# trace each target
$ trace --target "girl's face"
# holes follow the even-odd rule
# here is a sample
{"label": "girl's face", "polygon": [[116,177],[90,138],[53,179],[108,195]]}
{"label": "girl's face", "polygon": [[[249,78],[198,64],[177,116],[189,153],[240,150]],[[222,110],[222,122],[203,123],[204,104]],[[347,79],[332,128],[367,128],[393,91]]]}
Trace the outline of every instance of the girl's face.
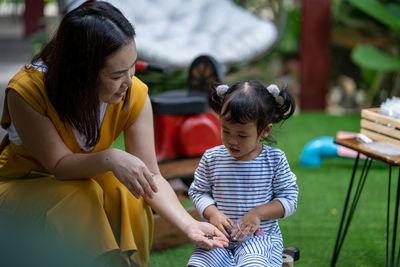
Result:
{"label": "girl's face", "polygon": [[109,56],[106,60],[105,67],[100,70],[99,79],[99,100],[106,103],[111,104],[116,104],[120,102],[124,96],[128,88],[132,87],[132,78],[135,73],[135,65],[137,58],[136,46],[134,40],[125,45]]}
{"label": "girl's face", "polygon": [[243,124],[238,123],[231,121],[225,119],[230,117],[228,113],[225,117],[220,117],[221,123],[221,135],[222,141],[224,145],[228,150],[231,156],[239,160],[246,161],[252,160],[258,156],[262,150],[262,145],[260,142],[261,137],[266,138],[272,129],[272,124],[269,124],[263,131],[260,135],[257,132],[257,128],[255,122],[250,122]]}

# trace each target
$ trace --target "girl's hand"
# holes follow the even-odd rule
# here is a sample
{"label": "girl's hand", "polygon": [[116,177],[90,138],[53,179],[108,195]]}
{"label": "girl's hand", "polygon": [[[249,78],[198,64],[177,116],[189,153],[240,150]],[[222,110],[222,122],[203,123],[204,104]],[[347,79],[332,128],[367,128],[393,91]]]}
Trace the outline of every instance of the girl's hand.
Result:
{"label": "girl's hand", "polygon": [[150,172],[142,160],[124,151],[116,149],[112,149],[111,156],[109,160],[111,165],[111,169],[120,182],[125,185],[128,189],[136,198],[140,198],[141,195],[145,198],[152,198],[154,193],[158,191],[156,184],[153,178],[154,174]]}
{"label": "girl's hand", "polygon": [[230,237],[230,235],[227,231],[231,232],[233,223],[231,219],[224,214],[218,210],[219,211],[215,211],[209,218],[209,221],[211,224],[215,226],[228,238]]}
{"label": "girl's hand", "polygon": [[232,234],[232,238],[235,240],[241,240],[239,241],[245,240],[252,236],[259,227],[261,221],[259,217],[251,210],[245,214],[242,218],[241,220],[233,230]]}
{"label": "girl's hand", "polygon": [[205,249],[222,248],[228,246],[228,239],[214,226],[208,223],[204,222],[195,221],[195,222],[188,225],[184,229],[184,231],[191,240],[199,247]]}

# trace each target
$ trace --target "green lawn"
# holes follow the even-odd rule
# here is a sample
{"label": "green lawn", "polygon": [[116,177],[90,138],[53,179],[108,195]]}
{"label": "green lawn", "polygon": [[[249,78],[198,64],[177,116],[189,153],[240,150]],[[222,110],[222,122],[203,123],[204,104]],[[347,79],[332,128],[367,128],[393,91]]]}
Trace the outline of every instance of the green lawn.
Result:
{"label": "green lawn", "polygon": [[[358,132],[360,119],[359,114],[340,116],[335,116],[322,113],[305,112],[291,118],[282,125],[274,128],[274,135],[278,142],[277,146],[285,151],[292,169],[297,176],[300,193],[297,212],[289,218],[280,221],[285,246],[296,246],[300,248],[301,254],[300,260],[295,263],[295,267],[329,266],[338,228],[354,160],[343,158],[332,158],[324,159],[321,167],[315,168],[303,168],[299,166],[299,160],[302,149],[311,139],[322,136],[331,136],[335,137],[338,131],[345,131]],[[336,266],[355,266],[372,267],[385,265],[385,248],[387,181],[387,167],[383,163],[374,162],[372,166],[347,236]],[[151,267],[185,266],[193,247],[192,243],[180,247],[151,254]],[[393,174],[393,180],[398,176],[398,169]],[[395,189],[395,181],[391,188]]]}

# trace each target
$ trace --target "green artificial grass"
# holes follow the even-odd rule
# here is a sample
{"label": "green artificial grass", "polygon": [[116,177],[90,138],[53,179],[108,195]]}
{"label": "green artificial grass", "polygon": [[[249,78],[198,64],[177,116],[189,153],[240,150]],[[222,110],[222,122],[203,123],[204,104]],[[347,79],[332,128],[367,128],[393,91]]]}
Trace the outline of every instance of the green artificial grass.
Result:
{"label": "green artificial grass", "polygon": [[[336,157],[323,159],[322,167],[312,168],[304,168],[299,165],[299,159],[303,148],[311,139],[323,136],[330,136],[335,137],[338,131],[360,132],[360,114],[340,116],[328,115],[321,112],[304,112],[291,118],[282,125],[274,126],[273,135],[278,142],[276,146],[284,150],[293,171],[297,175],[299,190],[298,209],[294,215],[280,221],[285,246],[296,246],[300,248],[300,260],[295,262],[295,267],[312,267],[329,266],[332,255],[345,198],[353,166],[354,160]],[[388,172],[387,165],[374,161],[366,182],[336,266],[353,266],[366,267],[385,266],[385,243]],[[185,266],[193,249],[193,244],[187,244],[180,247],[151,253],[151,267]],[[396,168],[393,174],[392,196],[394,196],[395,181],[399,171]],[[365,161],[361,160],[360,165]]]}

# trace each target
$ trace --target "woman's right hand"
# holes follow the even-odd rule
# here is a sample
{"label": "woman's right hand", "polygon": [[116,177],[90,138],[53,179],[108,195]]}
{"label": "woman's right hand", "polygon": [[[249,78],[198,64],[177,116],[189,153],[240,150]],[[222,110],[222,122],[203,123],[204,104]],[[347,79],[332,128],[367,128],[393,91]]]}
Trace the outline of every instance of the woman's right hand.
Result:
{"label": "woman's right hand", "polygon": [[228,246],[228,239],[214,226],[206,222],[195,221],[187,225],[183,230],[194,243],[198,246],[204,249],[223,248]]}
{"label": "woman's right hand", "polygon": [[145,165],[143,161],[127,152],[117,149],[110,149],[111,157],[108,159],[111,165],[110,169],[122,184],[124,184],[128,189],[136,198],[140,198],[141,195],[145,198],[152,198],[154,194],[158,191],[156,184],[153,178],[154,174],[150,172],[146,165]]}

